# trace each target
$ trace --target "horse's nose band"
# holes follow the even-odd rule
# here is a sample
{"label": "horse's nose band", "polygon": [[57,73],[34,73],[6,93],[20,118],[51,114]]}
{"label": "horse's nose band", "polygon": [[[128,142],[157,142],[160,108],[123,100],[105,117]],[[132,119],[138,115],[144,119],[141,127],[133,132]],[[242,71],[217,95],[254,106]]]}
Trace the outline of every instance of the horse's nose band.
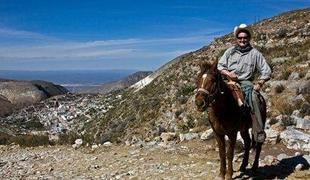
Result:
{"label": "horse's nose band", "polygon": [[199,92],[203,92],[207,94],[209,94],[209,91],[203,88],[199,88],[198,91]]}

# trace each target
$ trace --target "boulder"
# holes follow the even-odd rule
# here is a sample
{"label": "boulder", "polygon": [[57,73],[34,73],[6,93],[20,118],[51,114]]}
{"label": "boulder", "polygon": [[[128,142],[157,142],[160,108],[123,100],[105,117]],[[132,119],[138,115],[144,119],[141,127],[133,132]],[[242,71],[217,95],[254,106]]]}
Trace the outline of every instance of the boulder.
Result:
{"label": "boulder", "polygon": [[296,118],[296,128],[302,129],[305,130],[310,130],[310,116],[306,116],[303,118]]}
{"label": "boulder", "polygon": [[83,145],[83,140],[81,139],[76,139],[75,142],[76,143],[71,146],[75,149],[76,149],[80,147],[81,147],[82,143]]}
{"label": "boulder", "polygon": [[202,134],[200,138],[203,140],[207,140],[213,138],[214,136],[213,130],[211,129],[209,129],[204,132]]}
{"label": "boulder", "polygon": [[292,126],[289,126],[285,131],[281,132],[280,137],[290,150],[291,149],[307,151],[310,151],[310,135],[297,130]]}
{"label": "boulder", "polygon": [[278,162],[277,158],[271,155],[268,155],[264,157],[264,162],[268,165],[272,165]]}
{"label": "boulder", "polygon": [[282,153],[278,155],[277,156],[277,160],[280,161],[284,159],[290,158],[291,157],[283,153]]}
{"label": "boulder", "polygon": [[304,165],[303,164],[299,164],[295,167],[295,171],[301,171],[304,167]]}
{"label": "boulder", "polygon": [[284,63],[292,58],[290,57],[276,57],[278,58],[274,58],[271,60],[272,64],[280,64]]}
{"label": "boulder", "polygon": [[162,133],[161,136],[160,136],[163,142],[166,143],[171,140],[172,140],[176,137],[176,133],[170,132],[166,132],[168,133]]}
{"label": "boulder", "polygon": [[300,76],[298,72],[292,72],[288,78],[288,80],[296,80],[300,79]]}
{"label": "boulder", "polygon": [[271,128],[269,129],[267,129],[265,130],[267,139],[266,140],[272,144],[277,144],[280,140],[280,132],[277,131]]}
{"label": "boulder", "polygon": [[180,139],[180,141],[189,140],[198,139],[199,138],[199,134],[197,133],[187,133],[185,134],[181,134],[179,135]]}
{"label": "boulder", "polygon": [[298,93],[306,95],[309,95],[310,93],[310,80],[306,80],[308,81],[305,81],[298,86]]}
{"label": "boulder", "polygon": [[307,80],[310,80],[310,70],[308,70],[304,78]]}

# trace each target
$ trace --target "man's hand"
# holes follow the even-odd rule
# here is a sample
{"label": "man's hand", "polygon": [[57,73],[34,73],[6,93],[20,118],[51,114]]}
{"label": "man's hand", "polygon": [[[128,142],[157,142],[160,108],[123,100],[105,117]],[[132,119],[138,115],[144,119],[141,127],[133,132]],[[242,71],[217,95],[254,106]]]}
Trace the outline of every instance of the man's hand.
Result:
{"label": "man's hand", "polygon": [[237,81],[238,80],[238,76],[233,72],[229,72],[228,75],[229,79],[231,79],[233,81]]}
{"label": "man's hand", "polygon": [[255,92],[256,91],[260,91],[262,87],[261,86],[260,84],[255,84],[254,87]]}
{"label": "man's hand", "polygon": [[233,72],[230,72],[226,70],[222,70],[221,73],[222,74],[226,76],[227,76],[228,79],[233,81],[237,81],[238,80],[238,76]]}
{"label": "man's hand", "polygon": [[261,80],[257,82],[254,86],[254,90],[256,91],[260,91],[262,88],[265,82],[264,80]]}

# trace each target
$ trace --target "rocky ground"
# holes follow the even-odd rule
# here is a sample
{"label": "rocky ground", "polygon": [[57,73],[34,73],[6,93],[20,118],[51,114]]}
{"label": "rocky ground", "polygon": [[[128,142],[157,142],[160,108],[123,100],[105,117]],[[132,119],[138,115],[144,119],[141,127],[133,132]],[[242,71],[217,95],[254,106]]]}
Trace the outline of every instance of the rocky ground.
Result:
{"label": "rocky ground", "polygon": [[[183,142],[169,141],[168,144],[151,142],[142,144],[128,145],[116,145],[108,143],[101,145],[86,146],[78,148],[74,148],[70,146],[52,146],[23,148],[16,145],[0,146],[1,155],[0,162],[0,178],[3,179],[213,179],[218,173],[219,165],[219,161],[217,149],[214,140],[203,141],[201,140],[192,140]],[[234,174],[235,179],[310,179],[309,163],[310,159],[309,152],[298,152],[293,150],[289,150],[281,144],[273,145],[266,144],[263,148],[258,172],[254,174],[250,172],[242,173],[236,171]],[[234,169],[237,170],[240,164],[240,151],[237,149],[234,162]],[[253,160],[253,152],[250,159]]]}

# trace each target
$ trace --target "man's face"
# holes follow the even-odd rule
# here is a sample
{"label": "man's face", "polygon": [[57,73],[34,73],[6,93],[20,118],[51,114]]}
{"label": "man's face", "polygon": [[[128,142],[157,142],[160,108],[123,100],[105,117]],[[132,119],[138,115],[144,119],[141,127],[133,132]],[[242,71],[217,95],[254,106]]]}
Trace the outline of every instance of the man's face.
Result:
{"label": "man's face", "polygon": [[238,45],[242,48],[247,46],[249,43],[249,38],[248,34],[244,32],[240,32],[237,37],[237,41]]}

